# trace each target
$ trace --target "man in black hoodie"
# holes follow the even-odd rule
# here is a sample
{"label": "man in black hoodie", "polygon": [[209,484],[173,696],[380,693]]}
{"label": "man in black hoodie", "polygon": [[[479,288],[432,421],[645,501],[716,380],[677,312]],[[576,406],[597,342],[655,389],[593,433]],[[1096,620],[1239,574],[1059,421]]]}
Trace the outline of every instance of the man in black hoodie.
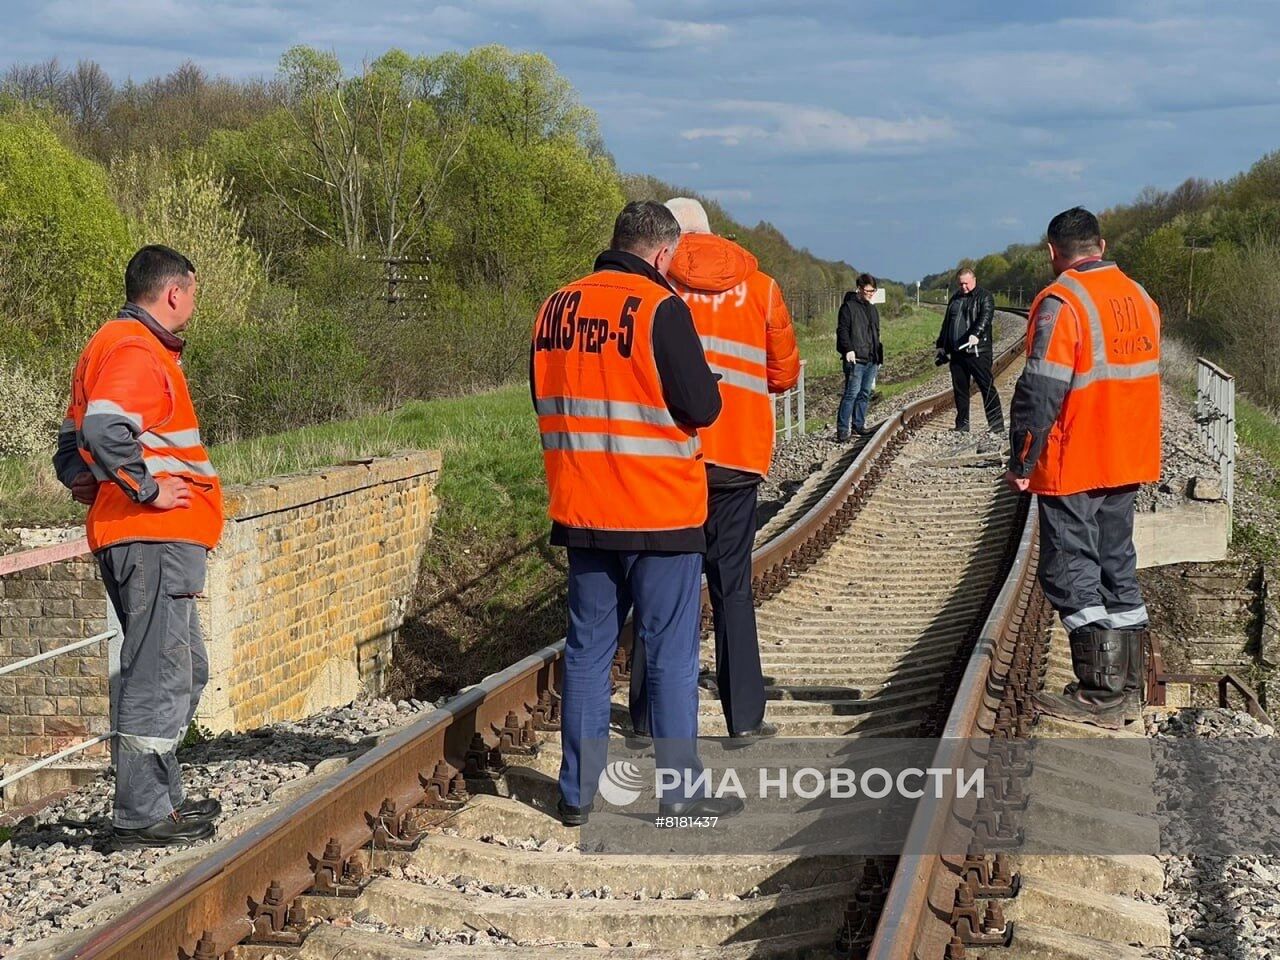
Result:
{"label": "man in black hoodie", "polygon": [[975,381],[982,396],[989,432],[1002,437],[1005,427],[998,392],[993,383],[993,342],[992,327],[995,308],[993,295],[977,286],[975,273],[966,267],[957,274],[958,290],[950,299],[936,343],[939,361],[949,358],[956,414],[955,430],[968,433],[970,427],[970,384]]}
{"label": "man in black hoodie", "polygon": [[877,278],[864,272],[857,278],[855,291],[847,292],[838,314],[836,344],[842,358],[845,383],[837,418],[837,439],[842,442],[850,439],[851,431],[863,437],[870,432],[865,427],[865,416],[878,369],[884,358],[880,335],[880,321],[877,309],[871,300],[877,288]]}

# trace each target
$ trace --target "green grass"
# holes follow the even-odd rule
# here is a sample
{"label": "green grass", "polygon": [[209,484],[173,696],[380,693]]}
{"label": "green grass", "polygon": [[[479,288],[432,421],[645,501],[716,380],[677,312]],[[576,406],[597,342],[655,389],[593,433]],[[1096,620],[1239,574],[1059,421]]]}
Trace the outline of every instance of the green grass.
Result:
{"label": "green grass", "polygon": [[[407,404],[395,411],[353,420],[338,421],[215,446],[210,453],[225,483],[243,483],[333,464],[352,458],[383,455],[406,449],[439,449],[445,457],[439,492],[444,505],[436,535],[491,541],[526,540],[545,527],[545,497],[537,432],[526,385],[518,384],[493,392]],[[54,478],[47,457],[28,460],[0,460],[0,522],[7,526],[73,523],[84,516]],[[877,390],[888,399],[928,378],[938,314],[923,310],[881,324],[887,359]],[[806,360],[808,383],[841,374],[841,366],[834,347],[835,312],[822,321],[797,325],[797,335],[802,357]]]}

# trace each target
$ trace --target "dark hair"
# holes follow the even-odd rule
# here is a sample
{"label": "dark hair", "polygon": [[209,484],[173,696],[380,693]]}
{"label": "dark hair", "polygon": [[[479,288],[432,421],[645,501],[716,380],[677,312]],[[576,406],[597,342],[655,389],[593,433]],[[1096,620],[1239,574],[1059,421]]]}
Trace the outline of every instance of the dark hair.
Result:
{"label": "dark hair", "polygon": [[666,206],[655,201],[631,201],[620,212],[615,222],[611,248],[646,256],[662,246],[679,243],[681,231],[678,221]]}
{"label": "dark hair", "polygon": [[160,245],[146,245],[136,252],[127,265],[125,273],[125,296],[128,301],[136,303],[148,301],[160,295],[168,285],[175,282],[185,287],[190,281],[189,275],[195,273],[195,267],[187,257],[166,246]]}
{"label": "dark hair", "polygon": [[856,280],[856,288],[859,290],[865,286],[869,285],[878,288],[878,282],[876,278],[868,273],[861,273]]}
{"label": "dark hair", "polygon": [[1084,208],[1077,206],[1058,214],[1050,221],[1046,232],[1048,241],[1065,257],[1078,257],[1097,252],[1101,244],[1101,232],[1099,222],[1096,216]]}

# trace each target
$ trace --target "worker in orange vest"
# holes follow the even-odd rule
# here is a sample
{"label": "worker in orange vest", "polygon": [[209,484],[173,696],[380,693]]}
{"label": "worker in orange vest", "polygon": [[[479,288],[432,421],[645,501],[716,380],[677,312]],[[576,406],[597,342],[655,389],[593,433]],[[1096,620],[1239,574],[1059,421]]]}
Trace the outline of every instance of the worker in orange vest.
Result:
{"label": "worker in orange vest", "polygon": [[658,767],[680,772],[677,785],[665,785],[657,798],[663,815],[729,816],[743,808],[740,799],[697,796],[697,665],[700,585],[707,501],[706,474],[697,430],[713,424],[721,410],[721,398],[687,308],[664,279],[680,238],[679,224],[665,207],[655,202],[632,202],[617,217],[610,249],[598,256],[593,273],[556,291],[540,308],[531,337],[531,389],[541,437],[552,521],[551,544],[568,548],[569,622],[563,659],[559,817],[568,826],[586,823],[606,762],[610,714],[610,666],[629,610],[650,678],[647,706],[649,727],[658,739]]}
{"label": "worker in orange vest", "polygon": [[187,258],[165,246],[146,246],[134,254],[125,271],[126,305],[93,335],[76,364],[69,405],[53,462],[58,476],[78,501],[91,505],[86,522],[87,539],[99,563],[106,591],[122,628],[119,686],[116,694],[114,841],[117,846],[167,847],[211,837],[220,807],[216,800],[187,797],[175,752],[194,716],[208,673],[208,661],[198,622],[195,597],[204,590],[207,552],[217,544],[224,521],[219,480],[204,446],[181,363],[185,342],[176,335],[186,329],[195,306],[195,268]]}
{"label": "worker in orange vest", "polygon": [[[745,741],[775,736],[778,728],[764,720],[766,703],[751,582],[751,557],[756,530],[758,486],[770,468],[775,432],[772,395],[792,388],[799,378],[800,360],[792,323],[777,281],[758,269],[757,258],[732,241],[712,234],[704,206],[693,198],[677,197],[666,202],[681,225],[682,236],[667,277],[689,308],[713,373],[719,374],[723,409],[715,424],[699,430],[709,483],[705,566],[714,624],[717,688],[730,738]],[[633,658],[631,681],[632,727],[637,735],[646,735],[644,658]]]}
{"label": "worker in orange vest", "polygon": [[1105,245],[1096,216],[1078,206],[1053,217],[1047,229],[1048,248],[1057,279],[1038,295],[1029,312],[1026,366],[1018,382],[1011,405],[1011,457],[1007,479],[1013,489],[1037,494],[1041,545],[1039,575],[1046,597],[1059,613],[1069,636],[1076,681],[1062,693],[1036,696],[1041,712],[1113,726],[1139,711],[1144,694],[1147,612],[1136,576],[1136,555],[1132,535],[1138,485],[1159,480],[1161,463],[1160,313],[1150,295],[1112,262],[1104,261]]}

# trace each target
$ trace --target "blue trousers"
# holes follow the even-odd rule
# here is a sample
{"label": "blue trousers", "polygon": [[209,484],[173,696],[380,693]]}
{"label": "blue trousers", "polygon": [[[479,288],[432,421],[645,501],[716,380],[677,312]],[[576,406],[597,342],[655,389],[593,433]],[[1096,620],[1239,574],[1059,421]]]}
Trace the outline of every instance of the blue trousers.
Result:
{"label": "blue trousers", "polygon": [[878,370],[878,364],[864,361],[851,364],[847,361],[843,361],[843,366],[845,379],[844,390],[838,411],[837,424],[837,433],[839,437],[846,438],[851,434],[851,425],[861,430],[865,425],[865,419],[870,397]]}
{"label": "blue trousers", "polygon": [[607,759],[610,712],[610,667],[617,648],[620,630],[629,611],[633,611],[633,627],[644,648],[648,695],[648,723],[656,742],[658,766],[699,773],[696,749],[698,697],[697,690],[701,554],[626,552],[579,548],[569,548],[569,616],[562,685],[562,760],[558,784],[565,803],[579,808],[592,802]]}

